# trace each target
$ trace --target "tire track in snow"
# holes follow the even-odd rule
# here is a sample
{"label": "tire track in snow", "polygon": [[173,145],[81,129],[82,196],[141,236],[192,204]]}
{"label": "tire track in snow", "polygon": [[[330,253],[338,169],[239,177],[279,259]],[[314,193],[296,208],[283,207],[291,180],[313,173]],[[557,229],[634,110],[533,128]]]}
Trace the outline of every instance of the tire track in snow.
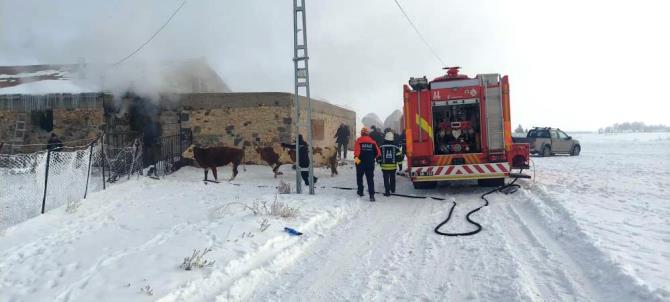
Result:
{"label": "tire track in snow", "polygon": [[574,279],[573,283],[579,291],[588,291],[591,295],[587,300],[604,301],[664,301],[664,293],[660,291],[653,291],[648,286],[640,284],[633,278],[625,273],[617,264],[613,262],[601,251],[596,248],[586,234],[582,232],[568,211],[554,197],[547,193],[542,185],[536,185],[527,190],[520,192],[523,196],[521,202],[511,203],[510,207],[542,243],[559,261],[557,265],[563,270],[566,279]]}
{"label": "tire track in snow", "polygon": [[[391,198],[371,204],[366,201],[360,201],[368,206],[333,229],[306,252],[307,256],[297,265],[290,268],[276,280],[266,283],[266,288],[262,288],[251,297],[251,301],[303,300],[308,301],[362,300],[364,291],[368,286],[367,279],[376,271],[381,274],[380,268],[387,268],[393,263],[385,262],[384,255],[408,230],[404,228],[413,226],[412,207],[418,207],[415,200],[411,200],[410,208],[407,207],[408,201]],[[404,205],[393,204],[397,202],[407,203]],[[375,283],[370,286],[380,285]]]}
{"label": "tire track in snow", "polygon": [[246,254],[242,257],[229,262],[222,267],[215,265],[211,273],[202,279],[188,282],[177,289],[165,295],[158,300],[163,302],[174,301],[236,301],[247,300],[247,296],[251,294],[257,285],[267,279],[271,279],[286,267],[292,265],[304,252],[307,247],[317,240],[317,235],[334,226],[344,215],[346,211],[340,208],[332,211],[325,212],[312,218],[299,229],[306,234],[300,237],[292,237],[282,234],[268,241],[252,253]]}
{"label": "tire track in snow", "polygon": [[[560,246],[550,243],[554,240],[547,240],[546,236],[535,235],[543,230],[537,225],[530,226],[526,220],[519,215],[510,203],[505,203],[500,205],[502,215],[496,218],[500,224],[507,226],[499,230],[504,237],[513,259],[519,263],[518,268],[522,279],[530,297],[543,300],[570,300],[576,298],[581,301],[593,299],[594,292],[588,280],[580,269],[574,265],[572,259],[561,252]],[[544,278],[536,278],[540,275]]]}

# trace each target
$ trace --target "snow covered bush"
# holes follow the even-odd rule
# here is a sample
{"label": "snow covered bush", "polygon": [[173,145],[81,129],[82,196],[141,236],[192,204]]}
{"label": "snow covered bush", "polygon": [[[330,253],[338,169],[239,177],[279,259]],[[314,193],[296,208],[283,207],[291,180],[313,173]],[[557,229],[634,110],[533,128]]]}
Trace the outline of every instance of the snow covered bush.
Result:
{"label": "snow covered bush", "polygon": [[277,201],[276,197],[275,199],[271,205],[270,212],[270,216],[275,216],[285,218],[293,218],[297,216],[298,212],[298,208],[288,206],[286,203]]}
{"label": "snow covered bush", "polygon": [[68,201],[66,207],[66,213],[70,213],[71,214],[76,213],[76,212],[81,205],[81,202],[77,200],[73,201]]}
{"label": "snow covered bush", "polygon": [[147,284],[147,285],[141,288],[140,291],[150,296],[153,296],[154,294],[153,288],[151,288],[151,286]]}
{"label": "snow covered bush", "polygon": [[278,194],[275,194],[274,200],[271,202],[267,200],[256,200],[250,205],[240,202],[230,202],[218,207],[211,209],[209,215],[210,219],[218,219],[229,215],[233,215],[234,212],[248,211],[255,216],[268,216],[284,218],[293,218],[297,216],[300,208],[290,206],[284,202],[278,201]]}
{"label": "snow covered bush", "polygon": [[285,218],[293,218],[297,216],[299,209],[295,207],[291,207],[285,202],[278,201],[277,195],[275,195],[274,201],[268,205],[269,202],[266,200],[255,201],[252,205],[247,207],[255,216],[271,216]]}
{"label": "snow covered bush", "polygon": [[277,192],[280,194],[290,194],[291,192],[291,186],[287,183],[283,181],[280,181],[279,185],[277,188]]}
{"label": "snow covered bush", "polygon": [[186,271],[191,270],[195,268],[199,268],[210,267],[216,262],[208,260],[202,258],[213,249],[207,248],[202,251],[194,249],[193,254],[189,257],[185,257],[183,263],[179,266]]}
{"label": "snow covered bush", "polygon": [[261,219],[263,220],[259,220],[259,229],[262,233],[263,232],[268,229],[271,224],[270,225],[269,219],[265,218]]}

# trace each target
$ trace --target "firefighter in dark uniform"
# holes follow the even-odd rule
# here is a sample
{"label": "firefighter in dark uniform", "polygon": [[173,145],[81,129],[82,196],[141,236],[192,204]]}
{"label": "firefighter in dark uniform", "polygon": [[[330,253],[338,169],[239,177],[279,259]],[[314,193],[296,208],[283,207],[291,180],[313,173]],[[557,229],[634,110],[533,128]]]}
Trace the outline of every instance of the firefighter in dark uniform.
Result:
{"label": "firefighter in dark uniform", "polygon": [[382,154],[378,145],[368,134],[368,129],[364,127],[361,131],[361,136],[356,140],[354,148],[354,160],[356,168],[357,192],[359,196],[363,196],[363,190],[364,190],[362,177],[365,175],[367,182],[370,201],[375,201],[374,195],[375,191],[374,186],[374,171],[376,159]]}
{"label": "firefighter in dark uniform", "polygon": [[381,147],[381,152],[382,156],[378,159],[383,173],[384,186],[385,190],[384,196],[390,196],[391,193],[395,193],[395,174],[398,164],[401,160],[402,153],[400,148],[395,144],[394,139],[395,138],[393,132],[386,132],[384,139],[384,143]]}

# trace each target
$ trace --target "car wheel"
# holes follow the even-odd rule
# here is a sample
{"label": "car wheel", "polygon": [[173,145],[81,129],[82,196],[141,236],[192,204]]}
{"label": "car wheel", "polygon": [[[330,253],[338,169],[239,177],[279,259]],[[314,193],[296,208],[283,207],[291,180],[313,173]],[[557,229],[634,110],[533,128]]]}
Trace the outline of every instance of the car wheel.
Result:
{"label": "car wheel", "polygon": [[542,155],[543,157],[547,157],[552,155],[551,151],[551,147],[547,145],[548,146],[544,146],[542,151]]}
{"label": "car wheel", "polygon": [[571,153],[572,156],[578,156],[580,153],[581,149],[579,145],[575,145],[572,150]]}

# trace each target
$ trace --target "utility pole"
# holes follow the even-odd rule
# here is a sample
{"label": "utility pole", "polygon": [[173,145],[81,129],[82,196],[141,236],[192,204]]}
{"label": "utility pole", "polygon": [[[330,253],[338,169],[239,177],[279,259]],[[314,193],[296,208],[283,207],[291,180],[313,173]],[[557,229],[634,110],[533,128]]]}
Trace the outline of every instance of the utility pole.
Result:
{"label": "utility pole", "polygon": [[309,81],[307,41],[305,6],[305,0],[294,0],[293,14],[294,16],[294,70],[295,90],[294,94],[295,100],[294,104],[296,109],[295,115],[296,165],[296,193],[302,193],[301,180],[301,173],[305,170],[299,166],[300,150],[300,143],[299,139],[300,131],[300,113],[301,109],[300,102],[300,88],[304,88],[307,104],[306,106],[307,116],[306,130],[307,134],[307,143],[310,147],[308,150],[309,166],[307,170],[309,174],[308,178],[309,188],[309,194],[314,194],[313,159],[312,148],[313,144],[312,137],[312,130],[311,105]]}

